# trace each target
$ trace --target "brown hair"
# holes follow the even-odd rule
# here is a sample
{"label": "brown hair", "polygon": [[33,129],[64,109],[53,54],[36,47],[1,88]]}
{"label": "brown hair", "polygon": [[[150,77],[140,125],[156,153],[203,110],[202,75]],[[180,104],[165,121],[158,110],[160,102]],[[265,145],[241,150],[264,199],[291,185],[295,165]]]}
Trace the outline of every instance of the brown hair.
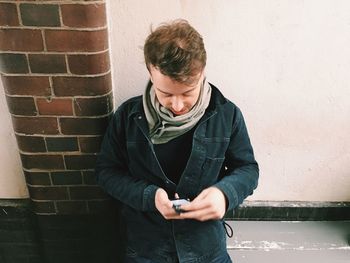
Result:
{"label": "brown hair", "polygon": [[195,80],[194,77],[203,70],[206,64],[206,52],[202,37],[186,20],[179,19],[181,20],[175,20],[169,23],[164,23],[154,30],[147,38],[144,47],[144,54],[146,66],[150,71],[150,65],[156,67],[164,75],[168,76],[174,80],[183,83],[191,84]]}

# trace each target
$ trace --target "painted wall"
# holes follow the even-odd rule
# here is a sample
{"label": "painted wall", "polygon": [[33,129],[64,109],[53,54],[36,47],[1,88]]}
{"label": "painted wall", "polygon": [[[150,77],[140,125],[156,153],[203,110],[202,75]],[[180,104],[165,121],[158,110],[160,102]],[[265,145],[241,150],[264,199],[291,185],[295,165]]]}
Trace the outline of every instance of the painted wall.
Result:
{"label": "painted wall", "polygon": [[243,111],[261,170],[260,186],[250,200],[350,201],[350,60],[350,2],[346,0],[263,0],[259,1],[247,0],[220,0],[216,1],[204,0],[150,0],[146,1],[130,0],[114,0],[108,2],[108,8],[110,39],[112,50],[114,92],[117,106],[126,98],[142,93],[148,78],[147,72],[143,62],[142,46],[152,23],[155,27],[161,22],[177,18],[186,18],[203,35],[208,54],[207,78],[221,89],[224,94],[238,105]]}
{"label": "painted wall", "polygon": [[25,181],[19,156],[18,149],[12,126],[10,115],[6,103],[3,86],[0,79],[0,118],[1,122],[0,129],[0,147],[1,145],[0,154],[0,199],[24,198],[28,197],[28,193]]}

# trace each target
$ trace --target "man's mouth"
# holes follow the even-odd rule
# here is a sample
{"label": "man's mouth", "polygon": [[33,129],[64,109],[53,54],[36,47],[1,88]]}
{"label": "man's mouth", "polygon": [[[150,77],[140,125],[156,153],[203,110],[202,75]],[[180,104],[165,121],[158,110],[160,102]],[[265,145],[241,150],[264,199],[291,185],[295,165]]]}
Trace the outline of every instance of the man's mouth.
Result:
{"label": "man's mouth", "polygon": [[182,115],[186,113],[187,111],[188,110],[176,111],[172,109],[173,110],[171,110],[174,115]]}

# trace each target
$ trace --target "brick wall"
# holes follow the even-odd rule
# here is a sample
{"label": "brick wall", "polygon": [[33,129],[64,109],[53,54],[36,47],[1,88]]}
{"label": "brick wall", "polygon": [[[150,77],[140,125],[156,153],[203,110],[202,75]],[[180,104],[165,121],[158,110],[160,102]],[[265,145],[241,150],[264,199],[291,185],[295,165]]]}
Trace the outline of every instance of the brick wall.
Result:
{"label": "brick wall", "polygon": [[105,1],[78,1],[0,1],[0,71],[18,145],[24,172],[34,210],[38,214],[82,214],[95,213],[108,206],[108,198],[96,184],[93,170],[96,157],[110,115],[113,110],[107,26],[106,21]]}

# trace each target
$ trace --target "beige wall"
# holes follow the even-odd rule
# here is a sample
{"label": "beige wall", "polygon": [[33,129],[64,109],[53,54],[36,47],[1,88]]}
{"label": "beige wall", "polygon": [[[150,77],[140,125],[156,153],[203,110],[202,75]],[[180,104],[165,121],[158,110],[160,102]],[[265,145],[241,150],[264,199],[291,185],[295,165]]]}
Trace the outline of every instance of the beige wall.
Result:
{"label": "beige wall", "polygon": [[[108,9],[110,33],[110,42],[112,49],[114,93],[117,104],[130,96],[141,94],[147,79],[147,72],[143,64],[142,46],[151,24],[156,25],[163,21],[181,17],[187,19],[203,34],[208,52],[207,76],[210,81],[220,87],[224,94],[238,105],[243,110],[261,169],[261,178],[259,188],[251,199],[258,200],[350,201],[350,73],[350,1],[342,0],[263,0],[259,1],[205,0],[175,1],[171,0],[127,1],[108,1]],[[9,113],[6,105],[3,88],[0,81],[0,116],[2,123],[0,127],[0,198],[19,198],[28,197]]]}
{"label": "beige wall", "polygon": [[133,95],[141,94],[147,80],[147,72],[143,64],[142,46],[151,24],[157,25],[166,20],[182,17],[189,20],[204,36],[208,54],[207,76],[210,81],[220,87],[224,94],[238,105],[243,111],[261,169],[261,176],[259,188],[251,199],[258,200],[346,201],[350,201],[350,48],[350,1],[316,0],[239,0],[214,1],[208,0],[189,0],[177,1],[169,0],[129,1],[114,0],[108,2],[108,10],[112,55],[115,99],[117,104]]}
{"label": "beige wall", "polygon": [[0,152],[0,198],[8,199],[17,198],[24,198],[28,197],[28,194],[23,174],[22,167],[19,156],[18,149],[12,126],[11,120],[6,103],[3,86],[0,79],[0,118],[1,122],[0,129],[0,143],[1,147]]}

